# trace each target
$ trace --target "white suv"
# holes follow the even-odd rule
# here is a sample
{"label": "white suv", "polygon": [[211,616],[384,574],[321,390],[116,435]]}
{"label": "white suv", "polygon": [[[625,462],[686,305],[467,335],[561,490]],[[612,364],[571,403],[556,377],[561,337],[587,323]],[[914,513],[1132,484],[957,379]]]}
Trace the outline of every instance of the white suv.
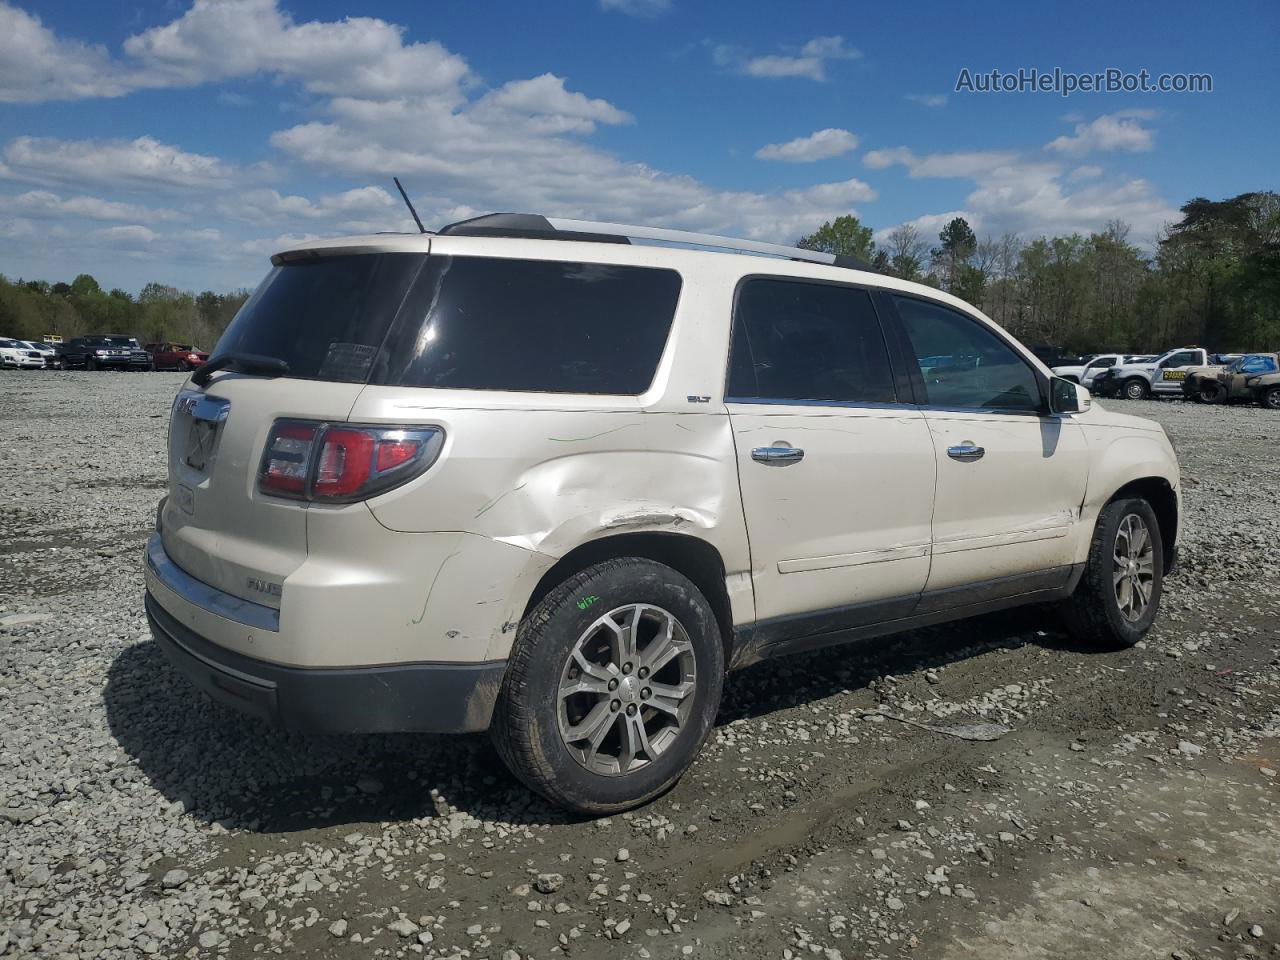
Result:
{"label": "white suv", "polygon": [[[1176,456],[1158,424],[1092,407],[1085,389],[1051,376],[1029,351],[972,307],[940,291],[853,267],[826,254],[690,233],[495,214],[422,235],[384,235],[309,243],[273,256],[274,267],[175,401],[169,438],[170,487],[146,553],[146,609],[155,637],[179,669],[214,698],[290,728],[318,731],[488,731],[513,773],[551,800],[582,813],[624,810],[667,790],[695,758],[716,717],[725,671],[771,657],[1038,601],[1057,604],[1076,638],[1098,646],[1133,644],[1150,629],[1175,552],[1180,502]],[[628,238],[680,242],[684,247],[629,244]]]}

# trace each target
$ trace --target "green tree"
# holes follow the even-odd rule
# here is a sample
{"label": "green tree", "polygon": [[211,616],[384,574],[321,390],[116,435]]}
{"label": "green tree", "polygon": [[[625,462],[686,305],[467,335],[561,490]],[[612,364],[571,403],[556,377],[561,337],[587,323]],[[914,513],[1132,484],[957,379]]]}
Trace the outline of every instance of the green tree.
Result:
{"label": "green tree", "polygon": [[[943,289],[955,293],[959,283],[966,279],[962,272],[962,267],[966,266],[977,249],[977,238],[967,221],[961,217],[956,217],[947,223],[939,235],[940,246],[932,251],[933,262],[941,270]],[[968,285],[972,285],[972,280],[967,280]]]}
{"label": "green tree", "polygon": [[802,237],[796,245],[802,249],[830,253],[835,255],[852,257],[868,262],[873,260],[875,253],[875,245],[872,238],[872,230],[862,224],[855,215],[843,215],[830,222],[824,222],[822,226],[812,234]]}

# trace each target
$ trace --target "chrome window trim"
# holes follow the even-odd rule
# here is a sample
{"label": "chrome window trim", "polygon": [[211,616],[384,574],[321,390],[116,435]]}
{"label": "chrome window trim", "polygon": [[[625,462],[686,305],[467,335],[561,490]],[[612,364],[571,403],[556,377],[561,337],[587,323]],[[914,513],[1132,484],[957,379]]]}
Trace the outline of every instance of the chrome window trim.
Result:
{"label": "chrome window trim", "polygon": [[238,597],[217,589],[191,576],[177,566],[168,556],[163,547],[161,536],[157,532],[148,541],[146,556],[149,569],[161,584],[182,599],[216,616],[260,629],[279,632],[279,610]]}

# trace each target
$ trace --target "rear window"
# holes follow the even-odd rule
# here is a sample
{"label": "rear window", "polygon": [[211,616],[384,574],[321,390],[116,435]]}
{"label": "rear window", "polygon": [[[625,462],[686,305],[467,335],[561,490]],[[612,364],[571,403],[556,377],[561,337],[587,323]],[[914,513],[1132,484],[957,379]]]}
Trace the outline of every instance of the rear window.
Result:
{"label": "rear window", "polygon": [[238,313],[215,347],[214,356],[230,353],[258,354],[286,361],[291,377],[365,383],[374,359],[405,296],[427,258],[422,254],[370,254],[328,257],[276,266]]}
{"label": "rear window", "polygon": [[262,354],[287,361],[294,377],[401,386],[567,393],[636,395],[650,387],[670,330],[681,286],[679,273],[664,269],[589,263],[401,254],[368,254],[327,258],[276,267],[242,309],[214,351]]}

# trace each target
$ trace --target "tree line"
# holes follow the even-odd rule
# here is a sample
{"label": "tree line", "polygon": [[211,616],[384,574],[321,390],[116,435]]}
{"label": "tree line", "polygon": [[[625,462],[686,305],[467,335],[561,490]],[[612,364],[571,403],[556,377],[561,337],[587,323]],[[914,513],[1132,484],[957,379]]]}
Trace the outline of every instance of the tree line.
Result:
{"label": "tree line", "polygon": [[885,274],[937,286],[975,305],[1025,342],[1049,344],[1070,352],[1127,351],[1149,353],[1193,343],[1218,352],[1280,349],[1280,194],[1270,191],[1246,193],[1219,201],[1198,197],[1181,206],[1182,219],[1163,228],[1150,255],[1131,241],[1129,225],[1114,220],[1098,233],[1026,239],[1013,234],[979,238],[962,217],[946,223],[934,243],[910,223],[897,227],[877,244],[870,229],[853,216],[841,216],[798,241],[801,247],[861,258]]}
{"label": "tree line", "polygon": [[158,283],[148,283],[136,297],[119,288],[104,291],[93,276],[81,273],[71,283],[36,280],[11,280],[0,274],[0,336],[35,341],[50,336],[68,337],[87,334],[122,334],[136,337],[141,343],[173,341],[210,349],[249,295],[246,289],[224,294],[207,291],[195,294]]}
{"label": "tree line", "polygon": [[[1071,352],[1127,351],[1148,353],[1193,342],[1215,351],[1270,350],[1280,348],[1280,193],[1248,192],[1219,201],[1196,197],[1181,208],[1182,218],[1162,230],[1150,255],[1132,242],[1128,225],[1114,220],[1098,233],[1025,239],[1013,234],[979,238],[963,217],[949,221],[934,242],[911,224],[899,225],[878,243],[854,215],[840,216],[799,241],[801,247],[861,258],[883,273],[939,287],[977,306],[1025,342],[1049,344]],[[91,275],[81,274],[69,283],[0,278],[0,335],[25,339],[98,333],[128,334],[144,342],[171,340],[211,348],[247,297],[249,291],[188,293],[159,283],[148,283],[136,297],[118,288],[105,292]]]}

